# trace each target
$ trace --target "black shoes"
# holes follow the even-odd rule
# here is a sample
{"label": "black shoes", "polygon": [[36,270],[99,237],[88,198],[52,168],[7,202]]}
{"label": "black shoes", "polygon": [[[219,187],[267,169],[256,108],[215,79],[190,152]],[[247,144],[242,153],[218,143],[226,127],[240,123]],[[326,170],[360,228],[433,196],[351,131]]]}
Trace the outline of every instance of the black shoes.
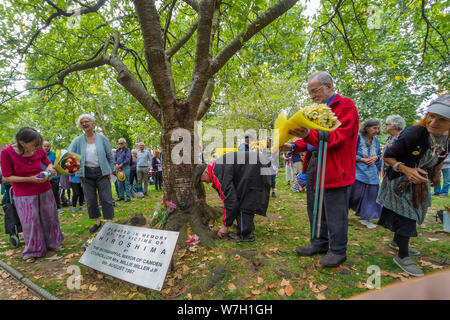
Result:
{"label": "black shoes", "polygon": [[310,244],[310,245],[304,247],[300,247],[296,249],[297,254],[301,256],[311,256],[315,254],[327,253],[328,249],[328,248],[321,247]]}
{"label": "black shoes", "polygon": [[94,233],[101,227],[102,224],[101,221],[99,225],[95,224],[89,229],[89,230],[91,234]]}
{"label": "black shoes", "polygon": [[227,235],[229,240],[236,242],[251,242],[255,241],[255,238],[253,233],[250,234],[245,236],[241,236],[234,233],[230,233],[230,231]]}
{"label": "black shoes", "polygon": [[340,255],[333,253],[329,251],[319,262],[320,264],[326,267],[337,267],[346,261],[346,255]]}
{"label": "black shoes", "polygon": [[115,201],[122,201],[126,199],[123,198],[119,198]]}

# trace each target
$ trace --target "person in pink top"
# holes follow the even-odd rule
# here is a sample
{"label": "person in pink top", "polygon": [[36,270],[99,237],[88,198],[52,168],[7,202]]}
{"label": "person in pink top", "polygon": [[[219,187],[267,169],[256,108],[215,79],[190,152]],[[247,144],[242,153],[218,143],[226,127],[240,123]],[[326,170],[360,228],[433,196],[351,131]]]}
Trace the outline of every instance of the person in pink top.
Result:
{"label": "person in pink top", "polygon": [[36,258],[43,257],[48,250],[58,251],[63,238],[58,216],[56,202],[52,191],[52,187],[48,179],[37,177],[42,170],[41,162],[46,167],[46,171],[50,172],[52,175],[56,175],[56,171],[47,156],[45,151],[42,146],[43,142],[42,137],[38,131],[29,127],[22,127],[16,135],[16,142],[2,150],[1,155],[1,160],[2,172],[4,179],[12,184],[15,206],[22,226],[25,243],[25,247],[22,255],[26,262],[34,262]]}

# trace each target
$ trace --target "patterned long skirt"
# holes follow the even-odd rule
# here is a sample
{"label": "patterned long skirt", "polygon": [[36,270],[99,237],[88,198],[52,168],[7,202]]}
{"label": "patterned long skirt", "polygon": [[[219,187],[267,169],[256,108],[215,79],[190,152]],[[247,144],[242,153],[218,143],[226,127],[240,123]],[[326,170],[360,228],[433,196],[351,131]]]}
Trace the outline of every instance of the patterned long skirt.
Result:
{"label": "patterned long skirt", "polygon": [[60,226],[55,199],[52,190],[50,190],[39,195],[29,196],[15,196],[14,201],[22,227],[25,243],[25,247],[22,253],[23,258],[34,257],[43,257],[49,249],[54,249],[58,247],[63,240],[62,232]]}
{"label": "patterned long skirt", "polygon": [[356,180],[354,184],[350,186],[349,191],[349,207],[356,212],[356,216],[360,216],[361,220],[367,220],[376,219],[380,218],[382,208],[376,201],[379,189],[379,185],[372,185],[366,184]]}

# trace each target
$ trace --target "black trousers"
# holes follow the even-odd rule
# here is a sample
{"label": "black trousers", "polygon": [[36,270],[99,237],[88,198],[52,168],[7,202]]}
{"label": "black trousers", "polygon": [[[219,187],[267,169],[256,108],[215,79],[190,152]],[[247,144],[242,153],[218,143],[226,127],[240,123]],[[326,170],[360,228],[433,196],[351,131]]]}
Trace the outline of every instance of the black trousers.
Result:
{"label": "black trousers", "polygon": [[248,213],[241,210],[240,214],[238,215],[236,219],[237,223],[237,230],[236,232],[238,236],[242,236],[245,237],[253,233],[255,229],[254,220],[254,216],[256,216],[252,213]]}
{"label": "black trousers", "polygon": [[56,204],[58,209],[60,209],[61,205],[59,190],[59,178],[57,179],[51,179],[50,182],[52,187],[52,191],[55,198]]}
{"label": "black trousers", "polygon": [[155,180],[155,186],[156,190],[161,189],[162,189],[162,171],[156,171],[156,175],[154,176]]}
{"label": "black trousers", "polygon": [[129,181],[130,185],[134,185],[135,183],[134,184],[135,179],[137,182],[137,174],[136,167],[131,168],[130,166],[130,177]]}
{"label": "black trousers", "polygon": [[108,220],[112,220],[114,217],[114,211],[112,194],[111,189],[111,184],[108,176],[103,176],[100,167],[96,168],[85,167],[85,177],[81,179],[82,186],[84,193],[86,197],[89,219],[96,219],[101,216],[97,200],[97,191],[102,207],[103,215],[104,219]]}
{"label": "black trousers", "polygon": [[[337,188],[328,188],[324,190],[323,205],[322,210],[320,234],[320,238],[317,238],[317,231],[315,235],[316,238],[311,240],[311,244],[322,247],[329,247],[331,252],[341,255],[345,255],[347,246],[348,236],[348,213],[349,209],[348,198],[348,186]],[[317,161],[317,157],[312,156],[308,164],[307,173],[307,206],[310,223],[310,231],[317,226],[313,225],[314,199],[315,191],[314,187],[315,173],[315,169]]]}
{"label": "black trousers", "polygon": [[71,181],[70,185],[72,189],[73,194],[72,195],[72,207],[76,207],[77,201],[78,200],[80,208],[83,204],[84,200],[84,195],[81,183],[72,183]]}

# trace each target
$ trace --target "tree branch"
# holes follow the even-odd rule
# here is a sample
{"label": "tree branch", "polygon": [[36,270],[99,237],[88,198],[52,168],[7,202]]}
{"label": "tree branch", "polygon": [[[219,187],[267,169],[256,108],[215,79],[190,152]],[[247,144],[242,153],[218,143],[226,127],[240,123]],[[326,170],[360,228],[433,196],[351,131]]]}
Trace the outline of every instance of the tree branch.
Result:
{"label": "tree branch", "polygon": [[446,41],[445,38],[437,28],[433,26],[425,14],[425,0],[422,0],[422,6],[421,8],[422,16],[425,21],[427,25],[427,29],[424,44],[424,48],[422,61],[420,65],[424,62],[427,45],[427,40],[429,33],[429,31],[430,27],[434,29],[440,36],[444,43],[446,47],[446,51],[448,52],[448,46]]}
{"label": "tree branch", "polygon": [[169,12],[167,16],[166,22],[164,30],[164,37],[163,41],[164,45],[164,48],[166,48],[167,36],[167,34],[171,20],[172,16],[172,13],[175,6],[177,0],[173,0],[170,7]]}
{"label": "tree branch", "polygon": [[182,0],[191,7],[197,12],[199,12],[200,8],[199,2],[196,0]]}
{"label": "tree branch", "polygon": [[134,0],[135,7],[139,20],[143,37],[145,52],[145,56],[149,70],[149,74],[151,78],[156,94],[161,106],[165,107],[174,105],[175,101],[174,89],[171,86],[170,77],[171,79],[170,71],[167,67],[166,61],[167,61],[164,49],[164,44],[161,32],[161,27],[157,10],[154,1]]}
{"label": "tree branch", "polygon": [[256,18],[254,22],[248,25],[245,33],[243,32],[239,33],[214,59],[211,66],[211,75],[217,73],[225,64],[237,51],[241,49],[245,42],[249,40],[256,34],[287,11],[296,4],[299,0],[280,0],[275,6],[270,8],[260,16]]}
{"label": "tree branch", "polygon": [[[43,30],[47,28],[55,18],[62,17],[62,16],[69,17],[73,15],[79,13],[73,12],[68,12],[63,10],[57,6],[52,2],[48,0],[44,0],[57,11],[50,15],[46,21],[44,26],[38,29],[27,44],[23,49],[19,49],[19,54],[26,54],[28,50],[35,40]],[[80,10],[79,15],[82,15],[96,12],[105,4],[106,0],[100,0],[93,6],[86,6]]]}
{"label": "tree branch", "polygon": [[193,110],[197,110],[204,92],[206,86],[210,77],[209,71],[211,59],[210,48],[213,19],[215,8],[215,0],[203,0],[200,5],[199,14],[199,19],[197,33],[197,44],[196,49],[194,69],[193,73],[187,101],[187,105],[192,106]]}
{"label": "tree branch", "polygon": [[169,59],[178,52],[193,35],[197,29],[198,25],[198,20],[191,25],[185,35],[174,44],[171,48],[166,51],[166,55],[168,59]]}
{"label": "tree branch", "polygon": [[319,29],[329,24],[334,18],[338,12],[340,6],[342,5],[343,1],[344,0],[339,0],[335,7],[334,8],[334,13],[327,22],[323,24],[318,27]]}

